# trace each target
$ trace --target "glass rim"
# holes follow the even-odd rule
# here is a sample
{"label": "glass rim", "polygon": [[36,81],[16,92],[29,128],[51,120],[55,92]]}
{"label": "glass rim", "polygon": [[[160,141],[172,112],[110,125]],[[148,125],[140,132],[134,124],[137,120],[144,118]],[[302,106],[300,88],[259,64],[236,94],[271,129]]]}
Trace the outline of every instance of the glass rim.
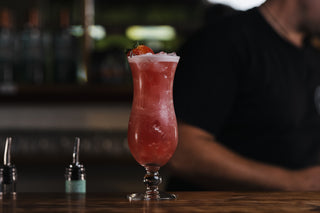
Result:
{"label": "glass rim", "polygon": [[162,55],[156,54],[144,54],[142,55],[128,56],[128,61],[131,62],[141,61],[149,59],[160,61],[177,62],[179,61],[180,57],[181,56],[174,55],[160,54]]}

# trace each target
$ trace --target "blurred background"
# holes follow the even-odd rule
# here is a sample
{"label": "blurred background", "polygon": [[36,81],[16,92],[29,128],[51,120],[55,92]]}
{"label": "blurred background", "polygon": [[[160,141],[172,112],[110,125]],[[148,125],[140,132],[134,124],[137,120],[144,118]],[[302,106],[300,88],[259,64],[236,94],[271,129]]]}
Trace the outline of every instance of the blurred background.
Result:
{"label": "blurred background", "polygon": [[[128,192],[145,190],[142,181],[145,170],[132,158],[128,148],[126,136],[132,98],[131,74],[126,59],[125,52],[141,42],[149,46],[156,52],[161,50],[170,52],[177,51],[186,40],[200,28],[223,15],[233,12],[232,8],[244,10],[262,3],[264,1],[195,0],[59,0],[1,0],[0,6],[0,156],[3,156],[5,137],[13,136],[13,159],[18,171],[18,192],[64,192],[64,169],[72,160],[73,143],[76,136],[81,138],[80,161],[85,165],[87,172],[87,192]],[[165,180],[169,174],[165,166],[160,172]],[[219,7],[220,2],[231,7]]]}

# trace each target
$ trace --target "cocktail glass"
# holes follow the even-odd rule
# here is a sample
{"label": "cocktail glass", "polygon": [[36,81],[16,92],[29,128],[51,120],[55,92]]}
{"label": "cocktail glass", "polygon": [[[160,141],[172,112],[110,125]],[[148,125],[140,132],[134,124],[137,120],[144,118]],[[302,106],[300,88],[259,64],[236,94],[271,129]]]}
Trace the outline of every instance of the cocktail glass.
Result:
{"label": "cocktail glass", "polygon": [[175,54],[168,54],[163,53],[159,54],[149,54],[133,56],[129,56],[128,59],[133,78],[134,92],[132,107],[128,128],[128,142],[131,153],[137,162],[145,168],[146,172],[143,181],[146,186],[146,193],[135,193],[128,195],[128,200],[159,200],[176,199],[175,195],[163,192],[159,192],[159,185],[162,181],[159,171],[160,167],[166,164],[172,156],[177,146],[177,140],[178,136],[177,127],[177,123],[174,109],[172,91],[174,75],[179,59]]}

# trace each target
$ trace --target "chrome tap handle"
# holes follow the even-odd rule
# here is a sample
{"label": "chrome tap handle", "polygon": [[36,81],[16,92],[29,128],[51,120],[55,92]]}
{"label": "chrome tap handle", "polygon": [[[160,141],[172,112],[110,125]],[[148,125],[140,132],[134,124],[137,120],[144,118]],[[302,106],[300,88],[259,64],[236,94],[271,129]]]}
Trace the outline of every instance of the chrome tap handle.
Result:
{"label": "chrome tap handle", "polygon": [[11,137],[7,137],[6,140],[4,154],[4,159],[3,161],[4,165],[8,166],[11,165],[11,147],[12,139]]}
{"label": "chrome tap handle", "polygon": [[79,156],[80,142],[80,138],[78,137],[76,137],[75,140],[73,154],[73,164],[77,164],[75,165],[79,164]]}

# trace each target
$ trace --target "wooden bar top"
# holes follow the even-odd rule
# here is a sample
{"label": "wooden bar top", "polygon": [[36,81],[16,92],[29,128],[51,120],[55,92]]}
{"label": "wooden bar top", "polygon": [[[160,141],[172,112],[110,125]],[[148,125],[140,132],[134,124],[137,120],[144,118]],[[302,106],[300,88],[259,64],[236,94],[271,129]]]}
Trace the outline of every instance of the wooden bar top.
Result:
{"label": "wooden bar top", "polygon": [[87,194],[84,196],[67,196],[63,194],[37,193],[25,193],[17,194],[16,198],[4,198],[0,200],[0,212],[7,213],[34,213],[48,213],[55,212],[60,213],[64,212],[71,213],[104,213],[123,212],[127,213],[136,212],[149,213],[153,212],[158,213],[165,213],[208,212],[239,213],[243,212],[250,213],[262,213],[271,212],[284,213],[288,212],[292,213],[299,212],[320,212],[320,192],[176,192],[178,199],[171,201],[135,201],[129,202],[126,198],[125,194],[120,195],[100,194]]}

